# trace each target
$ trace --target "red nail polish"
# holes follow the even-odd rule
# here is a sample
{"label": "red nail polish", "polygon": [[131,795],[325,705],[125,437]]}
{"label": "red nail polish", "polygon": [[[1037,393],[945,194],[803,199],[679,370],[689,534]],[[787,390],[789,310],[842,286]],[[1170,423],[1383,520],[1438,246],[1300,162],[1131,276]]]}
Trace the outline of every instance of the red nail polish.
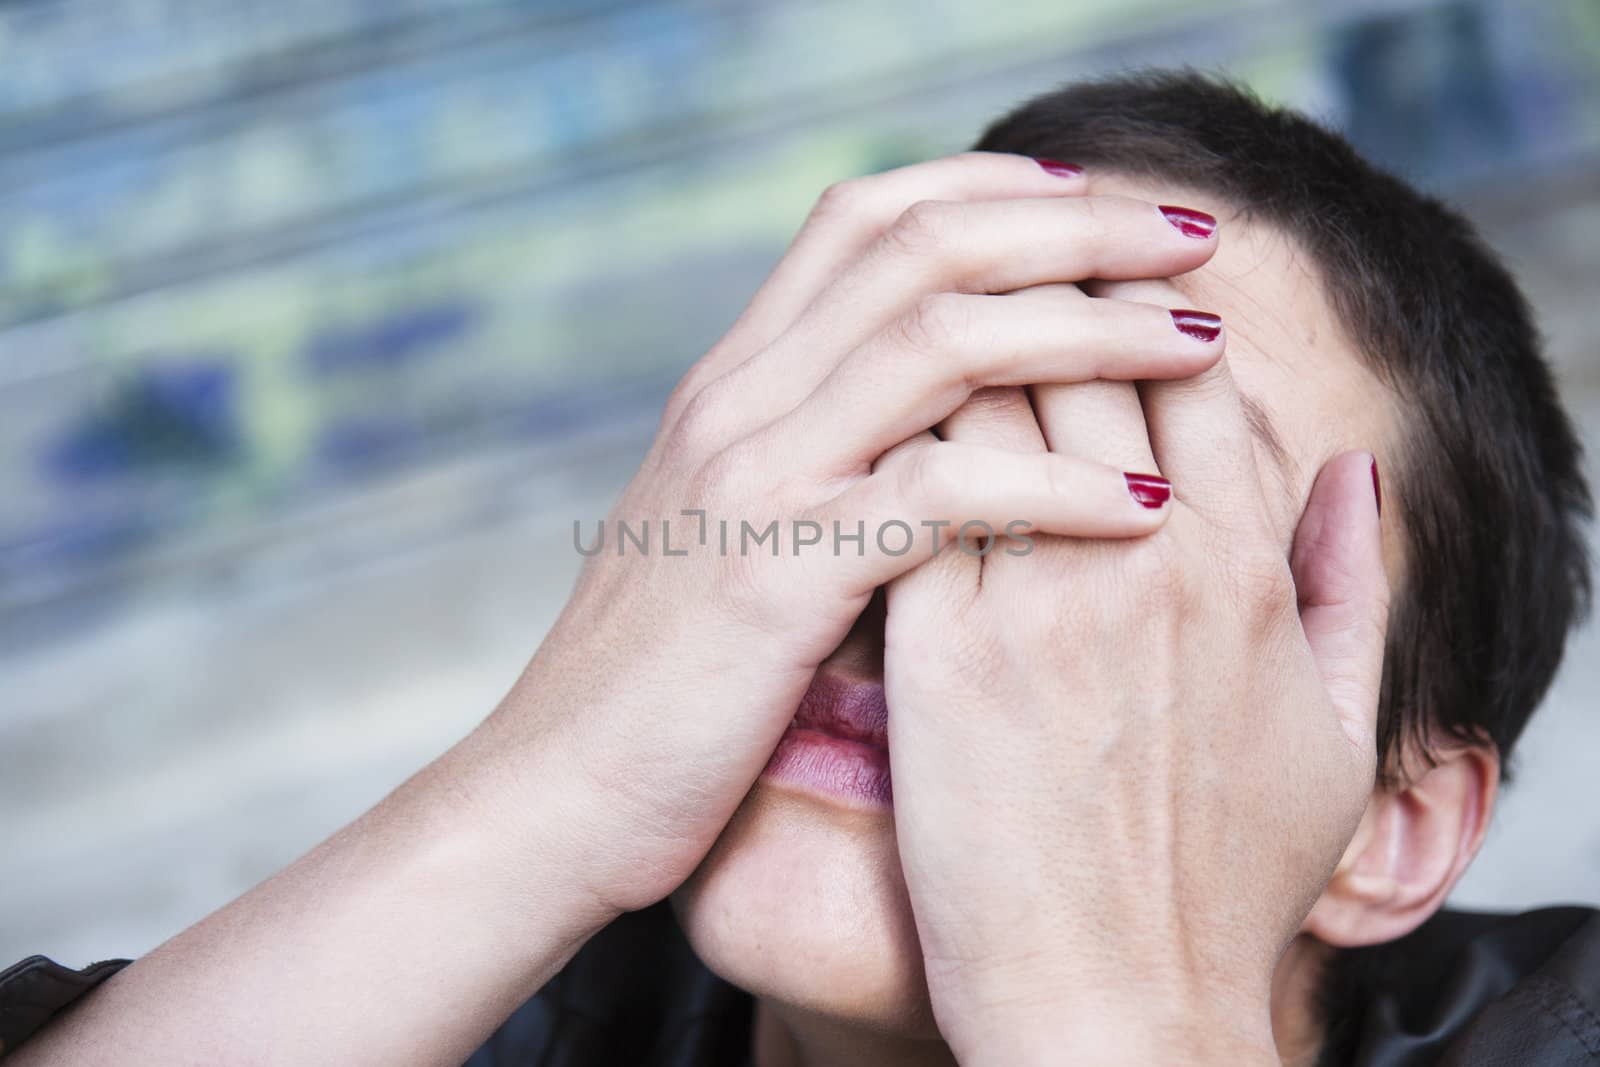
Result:
{"label": "red nail polish", "polygon": [[1125,472],[1125,479],[1130,493],[1134,500],[1146,508],[1153,509],[1159,508],[1170,498],[1171,492],[1170,483],[1167,479],[1154,475]]}
{"label": "red nail polish", "polygon": [[1202,342],[1213,342],[1221,331],[1222,321],[1219,316],[1206,312],[1189,309],[1172,309],[1170,313],[1174,324],[1179,331]]}
{"label": "red nail polish", "polygon": [[1371,470],[1373,486],[1375,498],[1375,505],[1378,513],[1381,517],[1381,490],[1379,472],[1375,456],[1372,461]]}
{"label": "red nail polish", "polygon": [[1159,209],[1165,218],[1185,236],[1198,239],[1208,239],[1214,232],[1217,225],[1217,218],[1207,213],[1182,207],[1160,204]]}
{"label": "red nail polish", "polygon": [[1059,177],[1068,178],[1080,176],[1083,172],[1083,168],[1077,165],[1053,159],[1043,158],[1036,158],[1035,161],[1042,169],[1051,174]]}

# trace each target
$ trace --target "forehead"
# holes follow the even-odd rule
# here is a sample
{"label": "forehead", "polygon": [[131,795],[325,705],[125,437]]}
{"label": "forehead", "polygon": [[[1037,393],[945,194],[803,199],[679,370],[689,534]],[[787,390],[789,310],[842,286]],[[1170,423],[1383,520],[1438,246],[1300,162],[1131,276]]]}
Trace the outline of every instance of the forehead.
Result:
{"label": "forehead", "polygon": [[1228,366],[1253,415],[1258,469],[1275,526],[1287,548],[1318,470],[1336,454],[1362,448],[1378,457],[1380,468],[1398,465],[1399,407],[1394,393],[1371,371],[1326,298],[1319,272],[1306,253],[1281,230],[1253,221],[1236,207],[1199,192],[1103,175],[1090,183],[1092,195],[1127,195],[1209,211],[1219,219],[1219,248],[1206,265],[1171,280],[1195,308],[1220,315],[1226,325]]}

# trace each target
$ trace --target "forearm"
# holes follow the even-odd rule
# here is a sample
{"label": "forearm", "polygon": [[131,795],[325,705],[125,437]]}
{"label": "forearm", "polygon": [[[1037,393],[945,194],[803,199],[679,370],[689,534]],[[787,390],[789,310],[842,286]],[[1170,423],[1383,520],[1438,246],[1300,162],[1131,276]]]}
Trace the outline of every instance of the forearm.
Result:
{"label": "forearm", "polygon": [[558,814],[571,802],[555,774],[523,773],[476,735],[422,771],[369,812],[282,872],[129,966],[24,1046],[10,1062],[22,1067],[44,1064],[156,1062],[167,1064],[459,1064],[519,1005],[551,977],[610,916],[582,888],[575,845]]}

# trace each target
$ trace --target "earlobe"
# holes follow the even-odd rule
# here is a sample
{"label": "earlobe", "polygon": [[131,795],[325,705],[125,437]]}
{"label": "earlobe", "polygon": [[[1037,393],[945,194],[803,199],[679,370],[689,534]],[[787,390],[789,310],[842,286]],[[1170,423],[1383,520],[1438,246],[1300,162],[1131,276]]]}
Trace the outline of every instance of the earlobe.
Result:
{"label": "earlobe", "polygon": [[1493,747],[1458,745],[1434,752],[1435,765],[1425,765],[1400,788],[1375,790],[1364,817],[1331,880],[1304,923],[1303,930],[1327,944],[1344,948],[1388,942],[1409,933],[1437,911],[1480,847],[1493,809],[1499,778],[1499,758]]}

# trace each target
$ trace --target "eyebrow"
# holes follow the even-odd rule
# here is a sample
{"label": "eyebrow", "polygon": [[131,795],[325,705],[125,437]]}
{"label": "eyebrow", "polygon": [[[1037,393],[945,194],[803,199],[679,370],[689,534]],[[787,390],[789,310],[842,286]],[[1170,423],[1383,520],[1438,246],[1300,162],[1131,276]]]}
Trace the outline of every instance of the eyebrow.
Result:
{"label": "eyebrow", "polygon": [[1286,447],[1274,421],[1263,406],[1252,397],[1241,392],[1239,397],[1246,420],[1253,435],[1269,452],[1282,473],[1286,474],[1296,466]]}

